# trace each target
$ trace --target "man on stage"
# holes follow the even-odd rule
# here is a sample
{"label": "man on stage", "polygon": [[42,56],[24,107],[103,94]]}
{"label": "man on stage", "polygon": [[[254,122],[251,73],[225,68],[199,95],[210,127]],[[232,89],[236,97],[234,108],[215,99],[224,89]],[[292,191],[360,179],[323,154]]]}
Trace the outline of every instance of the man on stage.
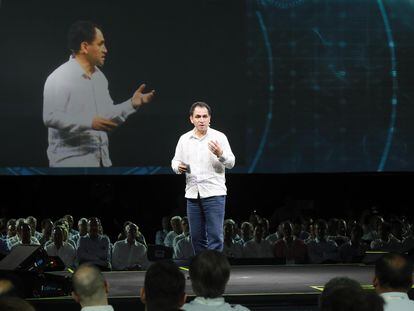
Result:
{"label": "man on stage", "polygon": [[225,211],[225,203],[227,190],[225,184],[225,169],[231,169],[235,163],[235,159],[226,136],[222,133],[209,127],[211,118],[211,109],[205,102],[195,102],[190,109],[190,122],[194,125],[194,129],[182,135],[178,142],[171,166],[175,173],[179,174],[186,173],[186,179],[187,216],[189,221],[190,233],[195,255],[206,249],[222,251],[223,247],[223,226]]}
{"label": "man on stage", "polygon": [[71,26],[68,35],[68,46],[72,53],[70,59],[50,74],[46,81],[44,88],[43,119],[45,124],[48,128],[49,145],[47,151],[50,167],[107,167],[112,165],[109,155],[107,133],[116,128],[122,123],[141,106],[150,102],[155,95],[154,91],[144,93],[144,83],[139,87],[130,99],[118,105],[114,105],[108,90],[108,82],[105,75],[97,68],[103,66],[106,57],[107,51],[103,34],[98,26],[88,21],[78,21]]}

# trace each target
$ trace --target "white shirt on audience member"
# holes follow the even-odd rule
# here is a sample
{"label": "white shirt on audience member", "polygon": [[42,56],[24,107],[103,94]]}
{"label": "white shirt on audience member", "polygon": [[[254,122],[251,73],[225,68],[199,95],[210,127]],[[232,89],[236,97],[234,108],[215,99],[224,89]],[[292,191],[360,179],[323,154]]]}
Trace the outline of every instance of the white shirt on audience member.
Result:
{"label": "white shirt on audience member", "polygon": [[58,250],[56,246],[53,242],[49,244],[44,248],[49,256],[57,256],[62,260],[66,267],[73,267],[76,259],[76,251],[74,247],[71,244],[64,242],[62,246]]}
{"label": "white shirt on audience member", "polygon": [[192,244],[190,235],[188,235],[182,239],[178,241],[176,246],[174,249],[174,259],[188,259],[194,256],[194,252]]}
{"label": "white shirt on audience member", "polygon": [[386,292],[388,293],[383,293],[379,295],[385,300],[384,311],[410,311],[414,310],[414,301],[410,300],[407,294],[402,292]]}
{"label": "white shirt on audience member", "polygon": [[112,268],[115,270],[125,270],[134,266],[139,265],[143,268],[148,267],[147,252],[146,246],[137,241],[132,244],[128,243],[127,239],[118,241],[114,244],[112,254]]}
{"label": "white shirt on audience member", "polygon": [[183,305],[182,309],[186,311],[207,311],[211,310],[218,311],[226,311],[230,310],[235,311],[249,311],[249,309],[241,305],[231,305],[225,301],[223,297],[213,298],[209,298],[197,297],[190,302]]}
{"label": "white shirt on audience member", "polygon": [[164,245],[168,247],[173,247],[173,242],[176,236],[178,236],[178,234],[176,232],[172,231],[170,231],[167,235],[164,240]]}

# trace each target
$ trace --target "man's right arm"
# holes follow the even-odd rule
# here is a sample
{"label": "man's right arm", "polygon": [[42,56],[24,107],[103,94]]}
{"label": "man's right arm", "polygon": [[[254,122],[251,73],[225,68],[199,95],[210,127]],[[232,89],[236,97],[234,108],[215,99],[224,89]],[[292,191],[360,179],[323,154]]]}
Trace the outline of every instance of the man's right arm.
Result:
{"label": "man's right arm", "polygon": [[179,168],[180,168],[180,165],[182,165],[183,153],[182,138],[181,136],[177,144],[174,157],[171,162],[171,166],[173,170],[176,174],[182,174],[182,173]]}

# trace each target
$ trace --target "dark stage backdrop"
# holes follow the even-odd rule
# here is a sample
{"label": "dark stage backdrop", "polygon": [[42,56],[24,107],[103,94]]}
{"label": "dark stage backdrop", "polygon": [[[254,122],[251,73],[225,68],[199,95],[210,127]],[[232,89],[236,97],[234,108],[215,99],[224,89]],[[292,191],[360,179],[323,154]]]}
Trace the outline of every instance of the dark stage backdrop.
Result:
{"label": "dark stage backdrop", "polygon": [[[414,2],[404,0],[336,0],[257,0],[110,1],[106,0],[74,1],[30,0],[3,0],[0,4],[0,138],[3,146],[0,155],[0,172],[4,174],[146,174],[171,173],[169,166],[179,135],[191,128],[187,114],[189,106],[196,100],[204,100],[213,106],[213,126],[227,134],[237,159],[236,167],[230,172],[267,173],[378,171],[414,171],[414,131],[413,114],[414,92],[411,86],[414,76]],[[141,110],[110,136],[110,153],[114,166],[110,169],[47,169],[47,130],[42,122],[42,93],[46,77],[70,56],[66,46],[66,35],[69,25],[77,19],[90,19],[102,25],[109,52],[103,71],[108,79],[112,98],[118,103],[130,97],[142,81],[157,91],[156,100]]]}

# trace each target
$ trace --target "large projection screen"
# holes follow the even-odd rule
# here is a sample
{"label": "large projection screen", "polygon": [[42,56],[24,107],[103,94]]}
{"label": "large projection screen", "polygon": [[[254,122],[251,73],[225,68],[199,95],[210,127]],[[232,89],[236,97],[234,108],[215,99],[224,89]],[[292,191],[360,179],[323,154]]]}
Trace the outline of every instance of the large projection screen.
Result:
{"label": "large projection screen", "polygon": [[[3,148],[0,155],[0,173],[17,175],[44,174],[171,174],[170,164],[178,138],[192,127],[188,117],[188,109],[194,101],[206,101],[212,108],[212,127],[226,133],[236,158],[236,166],[230,173],[391,172],[414,170],[414,34],[414,1],[385,1],[339,0],[335,1],[283,0],[238,1],[234,0],[134,1],[117,1],[101,0],[64,2],[48,0],[2,0],[0,6],[0,135]],[[67,34],[70,25],[77,20],[92,20],[102,28],[108,52],[102,71],[108,81],[109,92],[115,105],[128,100],[141,83],[146,83],[147,90],[156,89],[155,100],[140,109],[109,135],[109,152],[112,163],[111,168],[50,168],[46,151],[48,147],[48,130],[43,120],[44,85],[47,78],[57,67],[68,61]]]}

